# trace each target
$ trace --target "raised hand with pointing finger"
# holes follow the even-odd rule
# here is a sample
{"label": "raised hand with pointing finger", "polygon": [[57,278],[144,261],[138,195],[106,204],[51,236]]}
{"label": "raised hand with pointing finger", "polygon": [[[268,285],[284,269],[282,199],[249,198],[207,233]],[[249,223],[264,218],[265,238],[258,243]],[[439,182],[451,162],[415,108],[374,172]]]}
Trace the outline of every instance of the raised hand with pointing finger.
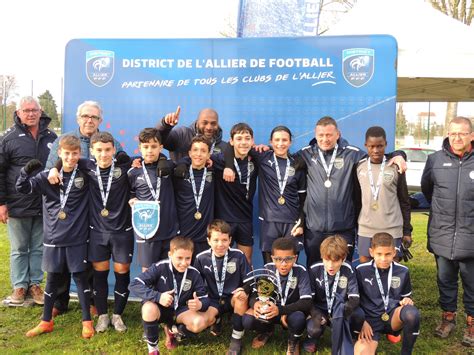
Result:
{"label": "raised hand with pointing finger", "polygon": [[181,110],[180,106],[177,106],[177,108],[175,112],[169,113],[165,115],[164,120],[165,123],[171,126],[174,126],[178,124],[180,111]]}

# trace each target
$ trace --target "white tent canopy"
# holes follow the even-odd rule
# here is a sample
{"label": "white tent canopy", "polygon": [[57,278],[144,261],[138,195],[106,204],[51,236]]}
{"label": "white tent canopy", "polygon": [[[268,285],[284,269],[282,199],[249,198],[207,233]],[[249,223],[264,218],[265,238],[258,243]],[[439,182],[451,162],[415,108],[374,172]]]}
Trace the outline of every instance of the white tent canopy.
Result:
{"label": "white tent canopy", "polygon": [[351,35],[388,34],[394,36],[398,43],[398,63],[397,74],[398,78],[397,101],[474,101],[474,29],[435,10],[430,4],[420,0],[358,0],[354,7],[344,16],[340,22],[333,26],[323,35]]}

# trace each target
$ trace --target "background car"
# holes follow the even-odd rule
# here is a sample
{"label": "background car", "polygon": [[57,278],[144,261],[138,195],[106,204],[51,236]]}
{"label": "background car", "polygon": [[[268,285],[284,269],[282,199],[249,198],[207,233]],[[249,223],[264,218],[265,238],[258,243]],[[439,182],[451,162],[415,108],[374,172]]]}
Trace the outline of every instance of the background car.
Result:
{"label": "background car", "polygon": [[407,165],[406,178],[409,191],[421,191],[421,179],[422,175],[428,156],[436,151],[435,149],[426,148],[418,147],[403,147],[399,149],[402,150],[406,153],[407,157]]}

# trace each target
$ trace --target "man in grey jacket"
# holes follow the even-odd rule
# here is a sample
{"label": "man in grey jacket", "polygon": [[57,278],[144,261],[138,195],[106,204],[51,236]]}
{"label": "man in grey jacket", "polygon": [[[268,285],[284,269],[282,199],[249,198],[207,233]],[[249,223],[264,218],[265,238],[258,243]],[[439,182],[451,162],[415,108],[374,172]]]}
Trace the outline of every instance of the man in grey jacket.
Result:
{"label": "man in grey jacket", "polygon": [[439,300],[442,311],[442,321],[435,331],[435,335],[442,338],[448,337],[455,330],[458,289],[458,274],[460,274],[464,293],[463,298],[464,306],[467,317],[467,326],[462,341],[465,346],[474,347],[474,161],[472,123],[467,117],[456,117],[450,123],[448,129],[448,136],[443,143],[443,149],[429,156],[422,176],[421,185],[423,193],[431,204],[430,218],[428,224],[428,248],[435,256],[437,268],[437,281],[440,295]]}

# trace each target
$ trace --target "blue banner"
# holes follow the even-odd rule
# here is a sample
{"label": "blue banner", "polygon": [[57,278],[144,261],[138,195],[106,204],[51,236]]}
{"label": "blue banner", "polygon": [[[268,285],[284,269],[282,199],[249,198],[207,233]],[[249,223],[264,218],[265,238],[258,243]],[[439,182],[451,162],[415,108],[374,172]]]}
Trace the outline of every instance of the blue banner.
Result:
{"label": "blue banner", "polygon": [[[64,131],[77,128],[75,115],[78,104],[85,100],[98,100],[104,108],[104,122],[100,129],[109,131],[120,141],[125,150],[132,154],[137,154],[137,134],[142,128],[154,126],[165,113],[175,111],[179,104],[182,109],[180,124],[189,124],[194,121],[202,108],[211,107],[217,110],[227,141],[230,127],[237,122],[246,121],[254,128],[256,142],[266,143],[272,127],[278,124],[288,125],[294,133],[293,151],[305,146],[312,137],[315,123],[321,117],[327,115],[334,117],[340,125],[343,136],[353,144],[363,146],[363,133],[371,125],[378,124],[385,128],[389,137],[393,137],[395,127],[396,72],[396,41],[392,36],[359,36],[299,38],[191,39],[132,40],[102,39],[86,39],[72,40],[66,48],[64,115]],[[393,141],[389,139],[389,149],[393,149]]]}

